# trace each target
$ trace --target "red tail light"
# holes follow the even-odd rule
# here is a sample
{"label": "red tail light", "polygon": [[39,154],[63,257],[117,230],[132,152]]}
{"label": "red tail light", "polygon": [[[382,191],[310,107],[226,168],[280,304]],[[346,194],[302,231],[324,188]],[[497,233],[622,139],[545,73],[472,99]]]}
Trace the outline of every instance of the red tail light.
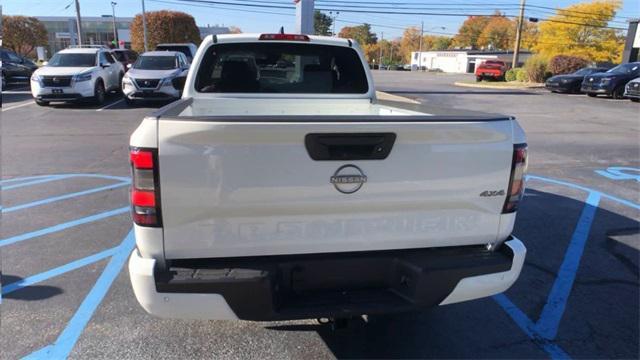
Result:
{"label": "red tail light", "polygon": [[527,159],[527,144],[515,144],[514,148],[511,172],[510,181],[506,198],[502,213],[512,213],[516,211],[519,202],[524,195],[525,187],[524,177],[526,173],[528,164]]}
{"label": "red tail light", "polygon": [[130,160],[132,168],[132,174],[133,180],[130,199],[132,207],[132,217],[134,222],[139,226],[157,227],[161,227],[160,200],[160,195],[158,177],[158,161],[156,149],[130,148]]}
{"label": "red tail light", "polygon": [[283,34],[277,33],[279,34],[261,34],[259,38],[259,40],[270,40],[291,41],[310,41],[310,39],[307,35],[295,34]]}

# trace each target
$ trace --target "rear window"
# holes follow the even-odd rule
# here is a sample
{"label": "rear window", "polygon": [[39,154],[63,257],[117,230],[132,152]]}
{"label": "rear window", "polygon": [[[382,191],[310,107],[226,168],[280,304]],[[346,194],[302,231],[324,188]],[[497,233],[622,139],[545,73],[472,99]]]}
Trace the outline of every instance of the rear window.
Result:
{"label": "rear window", "polygon": [[181,46],[177,45],[175,46],[171,45],[163,46],[165,45],[160,45],[156,47],[157,52],[158,51],[174,51],[183,53],[188,59],[192,59],[191,49],[187,46]]}
{"label": "rear window", "polygon": [[368,92],[368,84],[364,68],[357,52],[351,48],[327,45],[280,43],[238,43],[213,45],[206,51],[197,74],[195,83],[196,91],[208,93],[293,93],[338,94],[362,94]]}

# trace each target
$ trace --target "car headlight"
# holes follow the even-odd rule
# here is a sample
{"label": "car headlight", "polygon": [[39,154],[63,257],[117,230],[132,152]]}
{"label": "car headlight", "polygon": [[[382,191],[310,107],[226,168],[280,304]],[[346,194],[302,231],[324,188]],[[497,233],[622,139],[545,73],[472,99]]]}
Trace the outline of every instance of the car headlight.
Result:
{"label": "car headlight", "polygon": [[606,84],[610,83],[613,79],[614,78],[609,77],[607,78],[602,78],[601,80],[602,84]]}
{"label": "car headlight", "polygon": [[92,73],[83,73],[74,76],[74,81],[77,82],[90,81],[92,78]]}
{"label": "car headlight", "polygon": [[169,77],[171,78],[166,78],[162,80],[162,85],[160,86],[171,86],[173,85],[172,81],[174,80],[174,77]]}
{"label": "car headlight", "polygon": [[131,77],[127,74],[125,74],[122,81],[123,83],[124,84],[129,85],[133,85],[133,83]]}
{"label": "car headlight", "polygon": [[40,82],[40,76],[34,73],[31,77],[31,81],[38,82]]}

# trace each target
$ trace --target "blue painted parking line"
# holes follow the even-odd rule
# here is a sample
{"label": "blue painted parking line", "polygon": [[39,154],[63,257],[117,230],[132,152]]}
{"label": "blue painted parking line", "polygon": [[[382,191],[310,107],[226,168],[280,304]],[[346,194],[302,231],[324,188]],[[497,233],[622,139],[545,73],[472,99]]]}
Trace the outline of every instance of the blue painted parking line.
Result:
{"label": "blue painted parking line", "polygon": [[124,186],[128,186],[131,182],[119,182],[119,183],[108,185],[77,192],[65,194],[31,202],[2,209],[2,213],[7,213],[37,206],[52,203],[58,201],[64,200],[108,190],[119,188]]}
{"label": "blue painted parking line", "polygon": [[537,331],[536,325],[512,302],[508,298],[505,294],[500,294],[493,296],[493,298],[513,320],[518,326],[531,340],[542,348],[546,352],[550,355],[551,359],[570,359],[569,355],[557,345],[542,337]]}
{"label": "blue painted parking line", "polygon": [[566,251],[565,256],[545,305],[536,326],[539,333],[546,339],[554,339],[557,334],[559,325],[565,310],[567,301],[573,286],[575,279],[590,231],[600,199],[600,194],[591,192],[588,196],[584,207]]}
{"label": "blue painted parking line", "polygon": [[133,230],[131,230],[118,247],[116,254],[114,254],[95,284],[65,328],[54,343],[39,350],[25,357],[24,359],[62,359],[67,358],[97,308],[102,301],[124,265],[128,257],[135,245],[135,240]]}
{"label": "blue painted parking line", "polygon": [[39,179],[52,177],[57,175],[38,175],[36,176],[20,177],[1,180],[0,181],[0,185],[2,184],[15,182],[20,181],[25,181]]}
{"label": "blue painted parking line", "polygon": [[59,267],[54,268],[36,275],[30,276],[21,280],[2,286],[2,295],[4,295],[38,283],[63,274],[94,263],[109,257],[115,254],[120,247],[114,247],[81,259],[76,260]]}
{"label": "blue painted parking line", "polygon": [[53,176],[46,177],[25,182],[24,182],[17,184],[5,186],[2,186],[2,190],[5,191],[17,188],[25,187],[44,183],[59,180],[69,178],[73,176],[71,175],[51,175]]}
{"label": "blue painted parking line", "polygon": [[128,206],[111,210],[74,220],[31,232],[15,236],[0,240],[0,247],[12,244],[37,237],[53,233],[77,226],[97,221],[128,212],[130,208]]}

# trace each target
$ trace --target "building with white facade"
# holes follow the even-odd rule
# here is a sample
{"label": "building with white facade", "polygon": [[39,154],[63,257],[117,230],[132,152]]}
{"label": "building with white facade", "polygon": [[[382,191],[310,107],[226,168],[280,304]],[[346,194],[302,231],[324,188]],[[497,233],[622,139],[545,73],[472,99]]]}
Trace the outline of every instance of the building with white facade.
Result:
{"label": "building with white facade", "polygon": [[[511,67],[513,56],[513,52],[507,51],[460,50],[445,50],[441,51],[411,52],[411,63],[412,69],[422,68],[428,70],[439,70],[449,73],[473,73],[477,65],[487,60],[500,60],[506,63]],[[527,51],[521,51],[519,57],[519,67],[532,55]]]}

